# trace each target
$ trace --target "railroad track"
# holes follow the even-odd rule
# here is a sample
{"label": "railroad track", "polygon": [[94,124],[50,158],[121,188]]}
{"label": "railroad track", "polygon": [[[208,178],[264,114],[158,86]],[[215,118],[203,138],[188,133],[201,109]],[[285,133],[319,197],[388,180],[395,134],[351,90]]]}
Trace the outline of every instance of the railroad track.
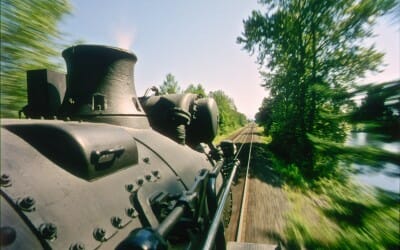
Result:
{"label": "railroad track", "polygon": [[[252,155],[257,149],[252,146],[260,142],[255,130],[256,124],[251,124],[244,128],[230,138],[239,147],[238,151],[240,154],[241,165],[237,172],[237,181],[231,186],[233,202],[232,203],[232,214],[230,222],[228,226],[225,230],[225,237],[228,243],[227,250],[273,250],[280,249],[278,240],[265,236],[265,232],[281,232],[283,225],[282,226],[283,215],[285,208],[284,196],[280,188],[274,187],[263,181],[253,176],[258,171],[265,171],[263,164],[260,170],[260,164],[255,162]],[[259,167],[250,169],[251,165]],[[249,177],[249,172],[252,172],[252,178]],[[273,176],[273,173],[269,173],[269,177]]]}
{"label": "railroad track", "polygon": [[[227,204],[232,204],[230,221],[228,226],[225,230],[225,236],[227,243],[227,250],[272,250],[281,249],[274,242],[266,241],[264,231],[259,231],[260,222],[265,229],[265,212],[266,208],[258,205],[254,207],[253,201],[260,202],[264,205],[269,203],[271,197],[275,200],[283,195],[276,192],[270,197],[271,192],[258,196],[258,190],[263,191],[273,188],[264,183],[259,184],[255,188],[253,179],[249,179],[249,172],[252,160],[252,152],[253,142],[258,142],[255,130],[256,126],[253,122],[229,138],[234,142],[237,147],[237,152],[233,159],[238,159],[240,154],[241,166],[235,165],[230,173],[226,183],[227,183],[222,196],[221,201],[227,209]],[[223,207],[217,210],[217,211],[209,231],[216,232],[219,222],[223,217],[225,223],[225,213],[222,217],[223,211]],[[214,238],[207,237],[204,249],[211,249],[211,244]],[[248,189],[257,190],[257,192],[248,192]],[[264,199],[260,200],[261,197],[268,197],[268,201]],[[272,217],[275,218],[275,213],[272,213]],[[273,222],[266,225],[275,225]],[[255,235],[258,239],[254,240]],[[259,182],[259,180],[254,181]]]}
{"label": "railroad track", "polygon": [[[247,144],[249,148],[248,154],[246,155],[247,163],[245,167],[242,163],[240,171],[237,174],[237,180],[235,186],[231,188],[233,189],[232,200],[233,199],[231,220],[227,229],[226,236],[227,240],[232,241],[240,242],[244,240],[244,231],[246,218],[247,202],[247,198],[248,180],[249,170],[251,162],[251,156],[254,130],[256,126],[253,122],[239,131],[230,138],[238,147],[237,153],[235,157],[237,158],[242,151],[243,147]],[[244,177],[240,176],[244,174]]]}

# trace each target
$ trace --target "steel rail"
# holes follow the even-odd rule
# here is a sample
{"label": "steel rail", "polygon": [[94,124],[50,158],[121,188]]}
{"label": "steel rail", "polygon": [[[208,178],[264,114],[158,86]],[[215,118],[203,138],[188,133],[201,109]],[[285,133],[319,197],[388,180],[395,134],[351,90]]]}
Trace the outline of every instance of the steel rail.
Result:
{"label": "steel rail", "polygon": [[[238,141],[238,138],[242,137],[240,136],[245,136],[245,140],[243,141],[246,141],[247,137],[249,137],[248,133],[247,135],[243,133],[247,128],[246,126],[244,129],[243,127],[243,130],[239,132],[239,134],[232,140],[233,142]],[[240,147],[237,151],[235,156],[234,159],[235,160],[237,159],[244,145],[244,143],[242,143]]]}
{"label": "steel rail", "polygon": [[236,161],[232,170],[228,181],[225,187],[224,191],[222,195],[221,202],[213,218],[212,223],[203,247],[203,250],[208,250],[212,248],[219,225],[220,227],[221,219],[222,215],[227,198],[230,191],[230,188],[237,169],[239,165],[237,161]]}
{"label": "steel rail", "polygon": [[251,128],[251,136],[250,145],[246,170],[246,174],[244,180],[244,186],[242,195],[242,199],[239,214],[239,221],[237,230],[236,239],[237,243],[242,241],[242,234],[243,226],[242,228],[244,218],[244,214],[245,210],[247,210],[247,187],[248,181],[247,183],[250,166],[252,149],[253,141],[253,136],[254,124]]}
{"label": "steel rail", "polygon": [[[204,244],[203,249],[203,250],[207,250],[212,248],[215,239],[216,233],[220,225],[222,215],[227,198],[229,194],[231,185],[236,174],[237,169],[239,164],[238,163],[237,158],[243,147],[244,143],[243,143],[237,152],[234,158],[234,162],[235,162],[234,166],[231,172],[227,183],[222,194],[220,205],[217,210],[213,218],[212,223]],[[240,132],[238,136],[236,136],[234,140],[235,140],[236,142],[239,137],[244,135],[245,134]],[[245,140],[250,135],[246,135]],[[242,130],[245,132],[246,128]]]}

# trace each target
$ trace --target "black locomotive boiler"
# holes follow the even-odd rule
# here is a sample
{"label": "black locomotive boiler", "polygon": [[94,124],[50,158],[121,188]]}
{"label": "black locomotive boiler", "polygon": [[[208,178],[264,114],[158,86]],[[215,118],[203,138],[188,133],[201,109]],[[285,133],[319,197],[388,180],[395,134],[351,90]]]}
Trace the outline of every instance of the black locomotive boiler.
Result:
{"label": "black locomotive boiler", "polygon": [[67,75],[47,70],[33,70],[27,72],[28,103],[20,112],[26,119],[2,119],[1,124],[1,218],[0,242],[2,249],[125,249],[210,248],[225,249],[225,243],[219,211],[223,208],[229,187],[220,172],[228,165],[237,166],[238,162],[232,161],[233,147],[227,142],[221,154],[211,143],[217,132],[218,122],[218,107],[212,98],[200,98],[195,94],[157,95],[137,97],[134,84],[134,66],[137,57],[130,52],[116,48],[97,45],[78,45],[64,50],[62,54],[67,63]]}

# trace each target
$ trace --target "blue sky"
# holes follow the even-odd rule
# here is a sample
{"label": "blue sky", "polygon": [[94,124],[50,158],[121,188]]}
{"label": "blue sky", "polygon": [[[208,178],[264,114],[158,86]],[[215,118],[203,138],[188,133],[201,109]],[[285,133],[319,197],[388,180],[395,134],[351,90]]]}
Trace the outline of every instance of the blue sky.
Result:
{"label": "blue sky", "polygon": [[[222,90],[233,99],[239,111],[252,118],[256,112],[267,92],[260,86],[262,82],[254,56],[252,57],[236,43],[236,39],[243,30],[242,20],[248,17],[252,10],[261,8],[256,0],[227,0],[213,1],[209,0],[197,1],[172,0],[168,1],[154,0],[141,1],[127,0],[71,0],[74,7],[73,14],[65,18],[60,27],[61,31],[67,34],[67,38],[71,43],[76,40],[81,40],[91,44],[101,44],[120,47],[133,51],[139,59],[135,67],[135,80],[137,93],[141,96],[148,87],[161,84],[168,73],[173,74],[181,87],[185,88],[190,84],[196,84],[201,83],[209,91]],[[382,73],[368,76],[364,82],[381,82],[400,78],[400,50],[400,26],[395,27],[392,20],[382,19],[376,29],[377,36],[373,41],[379,50],[388,53],[385,57],[386,68]]]}

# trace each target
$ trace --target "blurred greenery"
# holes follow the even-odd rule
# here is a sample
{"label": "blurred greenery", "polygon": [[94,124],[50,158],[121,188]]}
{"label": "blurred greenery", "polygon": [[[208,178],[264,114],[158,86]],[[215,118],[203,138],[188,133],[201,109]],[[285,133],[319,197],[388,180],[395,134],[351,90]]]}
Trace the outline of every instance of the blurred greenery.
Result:
{"label": "blurred greenery", "polygon": [[343,162],[363,164],[373,167],[382,167],[382,163],[389,162],[396,164],[400,167],[400,155],[397,153],[387,151],[380,148],[375,147],[371,146],[344,146],[341,144],[329,141],[325,141],[311,135],[309,135],[310,140],[314,143],[314,145],[319,151],[324,152],[331,155],[335,155],[335,157]]}
{"label": "blurred greenery", "polygon": [[[300,0],[262,0],[263,9],[254,11],[244,22],[244,31],[237,41],[250,53],[256,53],[265,82],[264,86],[271,93],[263,101],[255,120],[265,128],[265,132],[273,138],[270,147],[276,157],[283,161],[285,166],[302,175],[309,179],[331,176],[338,164],[338,160],[333,153],[315,146],[315,140],[311,140],[309,135],[322,140],[340,144],[345,142],[350,114],[355,107],[351,93],[356,87],[356,82],[368,72],[379,71],[383,55],[372,46],[364,45],[363,40],[373,35],[372,28],[378,18],[390,11],[396,3],[392,0],[361,1],[343,0],[338,1]],[[300,168],[298,172],[294,168]]]}
{"label": "blurred greenery", "polygon": [[59,58],[59,52],[61,48],[60,42],[62,37],[62,33],[58,29],[57,25],[60,20],[71,11],[71,6],[68,0],[56,0],[52,1],[44,0],[2,0],[0,8],[1,14],[1,62],[0,66],[1,98],[1,117],[16,117],[20,109],[27,103],[26,98],[26,71],[39,68],[58,69],[62,67],[56,63],[56,58]]}
{"label": "blurred greenery", "polygon": [[354,109],[350,116],[350,122],[353,124],[356,131],[360,131],[383,134],[389,136],[391,140],[400,140],[400,80],[376,84],[370,84],[358,87],[352,95],[355,96],[365,95],[360,106],[355,108]]}
{"label": "blurred greenery", "polygon": [[[253,143],[251,171],[251,178],[256,178],[272,186],[281,188],[287,201],[285,216],[284,228],[283,232],[272,231],[267,235],[282,245],[284,249],[400,249],[400,230],[399,226],[400,210],[400,194],[393,193],[356,184],[346,173],[347,168],[337,168],[337,178],[321,178],[312,182],[306,180],[295,166],[289,165],[276,158],[265,143]],[[250,144],[245,144],[239,159],[245,165]]]}
{"label": "blurred greenery", "polygon": [[386,192],[381,190],[373,190],[353,184],[350,182],[341,182],[333,180],[324,179],[319,181],[317,193],[309,190],[304,193],[300,193],[289,188],[288,187],[287,191],[291,204],[291,208],[288,214],[288,219],[285,234],[281,236],[283,243],[287,249],[398,249],[400,246],[400,233],[398,221],[400,214],[399,196],[395,194]]}
{"label": "blurred greenery", "polygon": [[[344,144],[350,132],[361,131],[381,134],[382,140],[399,141],[400,126],[400,84],[398,80],[393,82],[358,86],[357,82],[368,72],[379,72],[383,54],[367,44],[363,41],[373,35],[372,28],[378,18],[390,12],[395,5],[398,11],[400,2],[391,0],[341,0],[337,1],[299,0],[261,0],[262,9],[254,11],[244,22],[244,31],[237,41],[251,54],[256,54],[269,96],[264,99],[255,120],[273,140],[270,144],[262,147],[264,156],[260,158],[270,171],[264,167],[264,172],[280,180],[289,199],[286,227],[283,235],[273,231],[274,238],[281,242],[286,249],[400,249],[400,215],[399,194],[384,191],[354,184],[351,177],[352,163],[365,164],[379,170],[388,162],[400,166],[400,158],[398,152],[393,153],[372,145],[356,147]],[[353,101],[362,97],[361,104]]]}

